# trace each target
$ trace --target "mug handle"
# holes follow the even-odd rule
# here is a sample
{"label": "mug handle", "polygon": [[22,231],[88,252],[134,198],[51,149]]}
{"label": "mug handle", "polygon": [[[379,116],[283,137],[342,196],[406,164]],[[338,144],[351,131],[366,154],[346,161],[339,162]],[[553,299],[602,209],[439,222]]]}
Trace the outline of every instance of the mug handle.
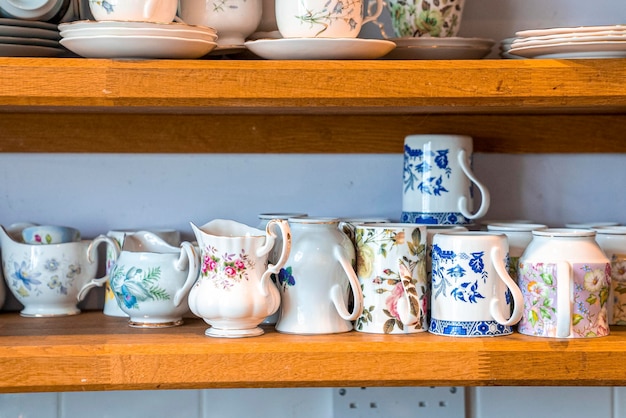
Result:
{"label": "mug handle", "polygon": [[[119,256],[121,251],[119,244],[113,239],[104,235],[98,235],[89,245],[87,249],[87,259],[90,264],[92,264],[97,261],[97,248],[102,243],[106,243],[109,248],[110,246],[116,260]],[[109,280],[109,274],[107,273],[104,277],[92,279],[80,289],[77,295],[77,301],[79,302],[83,300],[91,288],[96,287],[100,287]]]}
{"label": "mug handle", "polygon": [[[556,336],[560,338],[566,338],[570,336],[572,312],[571,301],[571,295],[573,280],[572,269],[570,265],[567,261],[556,261],[557,271],[556,270],[557,281],[557,325]],[[562,278],[566,278],[566,280],[562,280]]]}
{"label": "mug handle", "polygon": [[[378,28],[383,39],[389,39],[390,37],[387,33],[384,27],[384,23],[379,21],[377,18],[374,22],[374,23]],[[373,15],[372,10],[373,6],[378,4],[370,1],[368,4],[368,15]],[[383,8],[387,5],[385,1],[383,1]]]}
{"label": "mug handle", "polygon": [[[376,0],[374,3],[370,0],[368,3],[368,15],[363,19],[362,24],[368,23],[374,20],[379,27],[382,34],[384,31],[381,26],[382,24],[376,19],[381,15],[383,10],[385,6],[383,0]],[[372,13],[372,8],[375,3],[376,7],[376,11]]]}
{"label": "mug handle", "polygon": [[[421,304],[418,299],[417,289],[412,282],[412,277],[409,270],[405,268],[400,259],[398,263],[400,274],[400,278],[403,288],[403,297],[397,300],[397,304],[398,314],[403,325],[408,326],[413,326],[421,321],[423,314]],[[416,300],[418,300],[416,307],[415,303],[411,303],[411,299],[410,294],[414,295]]]}
{"label": "mug handle", "polygon": [[190,242],[185,241],[180,244],[181,251],[180,256],[175,266],[177,270],[182,271],[188,268],[188,274],[182,288],[177,291],[174,296],[173,301],[175,307],[179,307],[182,302],[199,276],[200,266],[199,256]]}
{"label": "mug handle", "polygon": [[342,246],[335,246],[333,250],[333,256],[340,264],[348,277],[350,286],[353,294],[353,311],[349,312],[343,296],[343,290],[339,284],[336,284],[331,287],[330,293],[330,297],[340,317],[348,321],[354,321],[361,315],[363,308],[363,295],[360,283],[350,260],[345,255]]}
{"label": "mug handle", "polygon": [[481,193],[481,205],[479,209],[475,214],[471,214],[468,208],[468,199],[464,196],[460,196],[458,204],[458,208],[463,216],[469,219],[474,219],[483,217],[489,209],[490,203],[490,195],[487,189],[476,177],[472,171],[466,149],[461,149],[458,154],[458,162],[465,175],[469,178],[471,182],[475,184]]}
{"label": "mug handle", "polygon": [[511,293],[513,300],[514,307],[513,311],[507,320],[502,313],[500,298],[498,297],[493,298],[490,303],[490,313],[497,323],[506,326],[514,325],[521,320],[523,313],[524,301],[521,291],[509,274],[503,261],[503,256],[500,247],[493,247],[491,251],[492,262],[499,279],[503,281]]}
{"label": "mug handle", "polygon": [[[273,226],[277,224],[282,236],[282,247],[280,256],[276,264],[268,264],[267,269],[261,277],[260,282],[261,293],[265,297],[269,295],[268,286],[275,286],[270,279],[272,274],[278,274],[280,270],[287,262],[291,248],[291,231],[287,220],[273,219],[267,223],[266,228],[267,242],[271,242],[271,245],[267,246],[267,244],[256,253],[258,257],[260,252],[263,255],[269,252],[276,241],[277,234],[273,230]],[[264,249],[268,246],[267,250]]]}

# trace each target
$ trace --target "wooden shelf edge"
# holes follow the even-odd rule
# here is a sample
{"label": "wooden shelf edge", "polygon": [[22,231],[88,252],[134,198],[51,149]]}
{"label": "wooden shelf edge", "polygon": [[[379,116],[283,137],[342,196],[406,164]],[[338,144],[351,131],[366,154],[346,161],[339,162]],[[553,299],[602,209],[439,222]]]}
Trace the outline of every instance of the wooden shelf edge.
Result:
{"label": "wooden shelf edge", "polygon": [[48,391],[221,388],[377,386],[463,386],[486,385],[626,385],[626,368],[620,360],[626,353],[626,329],[615,327],[610,336],[591,340],[561,340],[534,338],[518,334],[494,338],[451,338],[424,333],[409,335],[377,335],[354,332],[332,335],[301,336],[280,334],[268,328],[265,335],[247,339],[214,339],[204,336],[205,323],[197,319],[190,319],[181,327],[162,330],[139,330],[128,327],[125,319],[107,317],[99,312],[88,312],[74,317],[62,318],[22,318],[13,312],[0,314],[0,392],[33,392]]}
{"label": "wooden shelf edge", "polygon": [[422,113],[471,111],[475,112],[529,110],[543,110],[586,109],[590,111],[623,109],[626,105],[626,59],[586,60],[483,60],[451,61],[327,61],[177,60],[154,60],[136,61],[83,59],[25,58],[0,58],[0,106],[3,111],[12,111],[57,108],[117,109],[159,111],[189,109],[208,112],[239,113],[247,110],[262,113],[285,111],[302,113],[319,112],[327,114],[359,112],[396,112],[400,109]]}

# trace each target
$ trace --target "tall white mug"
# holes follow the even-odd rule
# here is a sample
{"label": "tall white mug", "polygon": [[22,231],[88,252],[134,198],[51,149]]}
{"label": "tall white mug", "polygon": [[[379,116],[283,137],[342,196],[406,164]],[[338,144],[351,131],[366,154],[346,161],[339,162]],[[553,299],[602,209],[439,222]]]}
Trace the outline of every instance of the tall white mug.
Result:
{"label": "tall white mug", "polygon": [[[487,189],[477,178],[472,170],[473,139],[469,136],[448,134],[407,135],[404,144],[403,194],[402,204],[402,222],[432,224],[472,224],[473,220],[484,216],[489,208],[490,202],[490,195]],[[477,211],[473,212],[474,184],[481,194],[481,204]]]}

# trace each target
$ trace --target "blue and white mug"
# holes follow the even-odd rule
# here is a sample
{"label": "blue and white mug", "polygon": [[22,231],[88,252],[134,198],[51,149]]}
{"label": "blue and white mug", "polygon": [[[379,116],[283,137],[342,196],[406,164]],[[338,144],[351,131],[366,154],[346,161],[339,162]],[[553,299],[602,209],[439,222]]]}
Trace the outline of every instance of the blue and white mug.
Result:
{"label": "blue and white mug", "polygon": [[[428,134],[426,135],[410,135],[405,138],[404,145],[403,193],[402,206],[402,222],[431,224],[472,224],[473,220],[484,216],[489,208],[490,196],[486,187],[477,179],[472,170],[473,139],[469,136],[448,134]],[[473,213],[473,184],[477,187],[481,195],[481,204],[478,210]]]}
{"label": "blue and white mug", "polygon": [[523,297],[520,290],[508,273],[508,243],[505,234],[471,231],[466,232],[452,232],[434,235],[432,251],[432,280],[430,333],[449,336],[472,337],[508,335],[513,332],[512,327],[521,319],[523,311]]}

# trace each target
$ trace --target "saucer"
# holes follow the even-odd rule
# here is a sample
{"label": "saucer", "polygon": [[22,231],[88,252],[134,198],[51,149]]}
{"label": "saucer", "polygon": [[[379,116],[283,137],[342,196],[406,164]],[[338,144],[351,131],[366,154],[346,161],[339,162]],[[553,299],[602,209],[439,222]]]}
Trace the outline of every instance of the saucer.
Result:
{"label": "saucer", "polygon": [[626,57],[626,42],[622,41],[607,41],[605,42],[576,42],[556,43],[548,45],[531,46],[512,48],[508,51],[511,54],[527,58],[558,59],[589,58],[622,58]]}
{"label": "saucer", "polygon": [[0,43],[0,56],[7,57],[57,57],[67,52],[63,49],[36,45],[12,44],[6,44]]}
{"label": "saucer", "polygon": [[60,43],[69,50],[83,57],[90,58],[124,58],[147,59],[193,59],[202,57],[216,47],[217,43],[196,39],[189,39],[176,37],[156,36],[126,36],[105,35],[99,36],[69,37],[61,39]]}
{"label": "saucer", "polygon": [[410,60],[455,60],[482,59],[490,53],[495,42],[494,40],[485,38],[462,38],[458,37],[440,38],[433,37],[417,38],[395,38],[391,39],[398,46],[383,58],[385,59]]}
{"label": "saucer", "polygon": [[396,46],[393,42],[386,40],[355,38],[283,38],[279,39],[263,39],[245,42],[245,47],[261,58],[277,60],[350,60],[374,59],[379,58],[387,54]]}

